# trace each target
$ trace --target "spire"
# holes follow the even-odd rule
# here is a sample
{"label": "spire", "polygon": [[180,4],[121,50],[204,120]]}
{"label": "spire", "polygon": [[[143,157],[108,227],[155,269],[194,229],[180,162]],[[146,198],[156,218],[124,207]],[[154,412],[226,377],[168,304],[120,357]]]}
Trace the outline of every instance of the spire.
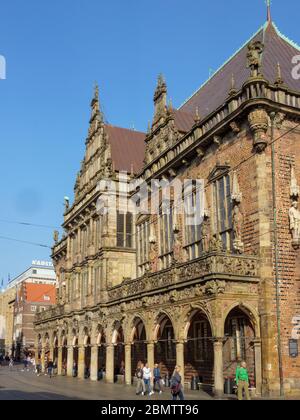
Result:
{"label": "spire", "polygon": [[99,87],[97,83],[98,82],[95,82],[94,89],[94,95],[92,100],[91,103],[92,112],[91,117],[91,123],[97,116],[98,121],[103,121],[103,117],[102,113],[100,109],[99,92]]}
{"label": "spire", "polygon": [[271,11],[271,0],[266,0],[267,6],[267,22],[270,23],[272,22]]}
{"label": "spire", "polygon": [[154,101],[155,109],[153,125],[159,122],[161,118],[165,118],[167,111],[167,86],[164,78],[162,74],[161,73],[158,77],[157,85],[154,96]]}

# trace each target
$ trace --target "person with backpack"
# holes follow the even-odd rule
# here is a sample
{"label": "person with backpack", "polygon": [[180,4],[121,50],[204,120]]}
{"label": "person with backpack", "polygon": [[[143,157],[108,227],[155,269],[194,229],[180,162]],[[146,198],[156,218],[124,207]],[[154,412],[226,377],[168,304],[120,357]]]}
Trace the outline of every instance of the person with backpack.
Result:
{"label": "person with backpack", "polygon": [[154,380],[154,384],[153,389],[154,391],[157,386],[160,395],[161,393],[162,395],[162,387],[161,382],[162,378],[161,377],[161,372],[158,364],[157,362],[154,366],[153,374]]}
{"label": "person with backpack", "polygon": [[238,390],[238,400],[243,400],[243,391],[245,392],[246,400],[251,400],[249,390],[249,376],[247,368],[247,365],[245,361],[242,361],[240,365],[240,366],[237,367],[236,372],[236,382]]}
{"label": "person with backpack", "polygon": [[172,376],[171,379],[171,390],[172,398],[173,400],[177,400],[179,398],[180,400],[184,400],[184,397],[182,383],[182,378],[180,374],[181,368],[180,366],[176,366]]}
{"label": "person with backpack", "polygon": [[137,380],[136,391],[136,395],[140,395],[138,394],[144,395],[145,393],[145,385],[143,377],[143,370],[144,366],[142,362],[139,362],[137,366],[136,373],[135,375]]}

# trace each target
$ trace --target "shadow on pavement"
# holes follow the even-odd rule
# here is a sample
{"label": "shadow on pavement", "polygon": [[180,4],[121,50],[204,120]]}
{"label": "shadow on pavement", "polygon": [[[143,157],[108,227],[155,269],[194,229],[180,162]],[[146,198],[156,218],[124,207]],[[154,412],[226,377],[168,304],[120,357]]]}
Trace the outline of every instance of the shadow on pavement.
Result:
{"label": "shadow on pavement", "polygon": [[37,392],[31,393],[18,390],[9,389],[5,390],[2,389],[6,387],[1,387],[0,392],[0,400],[5,401],[5,400],[9,401],[16,400],[67,400],[81,400],[78,398],[65,396],[53,393],[45,392]]}

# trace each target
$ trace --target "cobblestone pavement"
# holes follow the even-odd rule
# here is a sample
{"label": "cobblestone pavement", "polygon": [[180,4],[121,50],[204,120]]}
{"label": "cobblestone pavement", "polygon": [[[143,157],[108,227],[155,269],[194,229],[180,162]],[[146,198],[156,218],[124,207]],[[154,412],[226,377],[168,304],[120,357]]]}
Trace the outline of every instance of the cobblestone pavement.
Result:
{"label": "cobblestone pavement", "polygon": [[[61,376],[50,378],[44,375],[37,377],[32,371],[26,372],[22,371],[22,366],[15,366],[11,372],[8,367],[0,367],[0,400],[110,400],[143,400],[147,401],[152,400],[156,401],[171,400],[169,388],[161,395],[146,396],[144,397],[135,395],[135,388],[116,384],[107,384],[103,382],[93,382],[89,380],[80,380],[76,378],[62,377]],[[211,396],[201,391],[195,392],[190,391],[185,393],[186,400],[214,400]],[[285,399],[295,399],[300,400],[300,395],[292,397],[288,397]],[[226,400],[235,400],[236,396],[231,396]]]}
{"label": "cobblestone pavement", "polygon": [[[170,400],[170,392],[168,389],[161,395],[156,394],[150,397],[148,396],[143,397],[135,395],[135,388],[116,384],[112,385],[101,382],[93,382],[89,380],[80,380],[76,378],[62,377],[61,376],[50,378],[44,375],[38,377],[31,371],[22,372],[22,367],[15,366],[12,372],[6,367],[0,367],[0,400],[133,400],[137,399],[152,400]],[[186,394],[186,399],[209,400],[213,400],[208,394],[201,392],[190,392]]]}

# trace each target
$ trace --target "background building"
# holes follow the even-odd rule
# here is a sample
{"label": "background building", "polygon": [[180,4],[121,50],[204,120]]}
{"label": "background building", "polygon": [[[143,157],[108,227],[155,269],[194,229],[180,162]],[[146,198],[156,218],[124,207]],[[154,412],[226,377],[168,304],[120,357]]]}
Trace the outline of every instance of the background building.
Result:
{"label": "background building", "polygon": [[3,342],[2,347],[6,354],[12,354],[16,357],[21,357],[23,351],[32,351],[34,342],[33,331],[33,323],[36,312],[44,310],[55,303],[56,295],[56,275],[51,262],[39,261],[33,261],[30,267],[24,272],[8,283],[7,287],[0,295],[0,331]]}

